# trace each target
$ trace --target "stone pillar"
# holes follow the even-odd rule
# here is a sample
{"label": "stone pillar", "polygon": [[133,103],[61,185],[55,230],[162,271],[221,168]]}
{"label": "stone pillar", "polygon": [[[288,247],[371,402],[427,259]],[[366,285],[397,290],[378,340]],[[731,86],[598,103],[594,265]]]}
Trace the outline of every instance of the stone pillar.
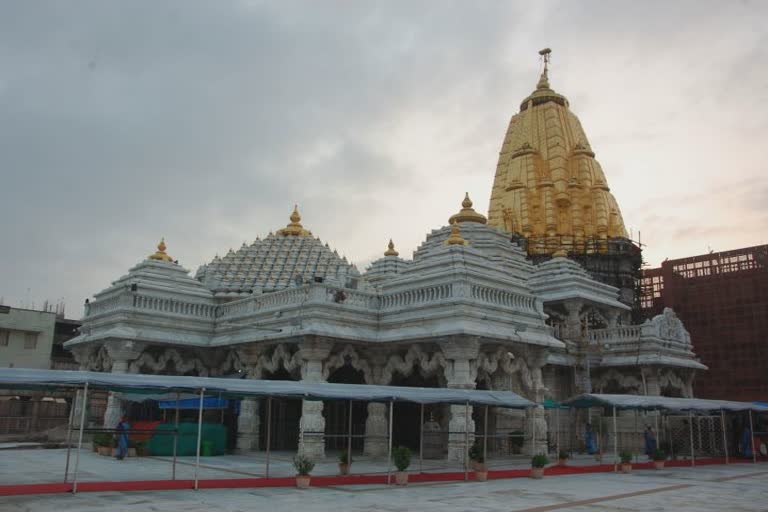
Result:
{"label": "stone pillar", "polygon": [[[119,340],[106,342],[105,347],[112,361],[111,373],[129,373],[129,366],[132,361],[139,357],[145,345],[133,341]],[[103,426],[107,429],[115,428],[119,422],[121,417],[124,413],[122,401],[112,392],[110,391],[104,417]]]}
{"label": "stone pillar", "polygon": [[237,451],[240,453],[246,453],[250,451],[258,450],[259,446],[260,421],[259,410],[259,399],[248,398],[240,401],[240,410],[238,418],[237,439]]}
{"label": "stone pillar", "polygon": [[[303,444],[300,438],[299,451],[313,460],[318,460],[324,458],[324,442],[325,420],[322,413],[323,409],[323,402],[304,400],[302,404],[302,416],[300,422],[300,430],[303,434]],[[323,369],[323,364],[331,352],[332,344],[314,337],[309,337],[300,344],[299,355],[302,360],[302,381],[311,382],[324,382]]]}
{"label": "stone pillar", "polygon": [[[444,370],[448,388],[474,389],[476,385],[476,363],[479,351],[479,343],[477,338],[463,337],[455,337],[441,344],[441,348],[447,360]],[[467,436],[467,418],[469,422],[469,433],[468,440],[470,447],[474,441],[475,424],[471,416],[473,408],[462,405],[451,405],[449,411],[448,460],[459,461],[465,461]]]}
{"label": "stone pillar", "polygon": [[[364,454],[371,457],[387,457],[388,453],[388,437],[389,433],[388,418],[388,405],[383,403],[369,403],[367,407],[368,413],[365,426]],[[389,384],[389,379],[384,383],[383,371],[386,364],[387,358],[385,353],[378,351],[372,351],[368,353],[367,358],[371,367],[371,382],[368,384],[385,385]]]}
{"label": "stone pillar", "polygon": [[[529,455],[533,455],[541,453],[547,453],[548,449],[547,439],[548,427],[544,410],[541,406],[526,410],[526,422],[525,429],[528,435],[526,437],[526,451]],[[546,391],[543,380],[543,368],[546,363],[547,355],[546,349],[538,348],[529,348],[525,354],[525,358],[531,378],[532,392],[531,400],[537,403],[541,403],[544,399]]]}
{"label": "stone pillar", "polygon": [[364,440],[364,454],[371,457],[386,457],[388,453],[388,415],[387,413],[388,405],[383,403],[369,403],[367,408],[368,412],[368,416],[366,420],[365,431],[366,436]]}

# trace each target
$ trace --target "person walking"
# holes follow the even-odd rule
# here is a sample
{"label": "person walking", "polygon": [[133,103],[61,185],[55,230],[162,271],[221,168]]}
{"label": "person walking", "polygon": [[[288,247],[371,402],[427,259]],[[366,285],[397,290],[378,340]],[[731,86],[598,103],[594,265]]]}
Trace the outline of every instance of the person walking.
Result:
{"label": "person walking", "polygon": [[122,460],[126,457],[128,453],[130,424],[128,422],[126,416],[122,416],[120,421],[116,427],[117,446],[116,457],[118,460]]}

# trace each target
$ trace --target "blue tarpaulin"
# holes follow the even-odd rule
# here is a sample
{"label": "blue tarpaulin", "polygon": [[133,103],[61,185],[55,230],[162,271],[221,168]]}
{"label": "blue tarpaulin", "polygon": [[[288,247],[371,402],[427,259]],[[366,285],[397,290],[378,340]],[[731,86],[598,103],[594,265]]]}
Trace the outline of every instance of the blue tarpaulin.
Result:
{"label": "blue tarpaulin", "polygon": [[[179,409],[198,409],[200,403],[199,398],[192,398],[188,399],[183,399],[178,401],[174,400],[166,401],[159,401],[158,404],[160,409],[174,409],[178,406]],[[204,397],[203,404],[203,409],[224,409],[228,407],[228,400],[216,397]]]}

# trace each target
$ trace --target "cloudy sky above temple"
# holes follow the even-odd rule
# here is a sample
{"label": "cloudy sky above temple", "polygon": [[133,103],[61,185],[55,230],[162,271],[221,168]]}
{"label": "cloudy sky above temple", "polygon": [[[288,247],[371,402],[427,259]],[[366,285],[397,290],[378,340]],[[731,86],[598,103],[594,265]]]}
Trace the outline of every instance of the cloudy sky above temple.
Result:
{"label": "cloudy sky above temple", "polygon": [[486,212],[498,153],[509,119],[536,83],[540,69],[537,50],[552,47],[551,87],[565,95],[580,118],[635,239],[641,231],[647,262],[768,243],[768,190],[764,154],[768,138],[768,2],[593,2],[472,2],[422,1],[369,2],[153,1],[4,2],[0,9],[0,295],[6,304],[31,306],[66,298],[69,316],[80,316],[82,302],[153,251],[158,239],[165,235],[169,253],[190,269],[286,224],[293,205],[298,203],[305,226],[361,267],[382,254],[390,237],[407,258],[430,230],[446,224],[468,190],[478,211]]}

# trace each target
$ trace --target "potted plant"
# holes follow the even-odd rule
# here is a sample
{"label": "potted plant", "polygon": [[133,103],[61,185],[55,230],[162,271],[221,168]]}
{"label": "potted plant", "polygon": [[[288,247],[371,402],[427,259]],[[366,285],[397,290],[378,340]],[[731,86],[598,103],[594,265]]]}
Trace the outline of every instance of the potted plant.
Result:
{"label": "potted plant", "polygon": [[349,470],[351,466],[352,460],[350,455],[347,450],[343,450],[339,456],[339,471],[341,475],[345,475],[349,474]]}
{"label": "potted plant", "polygon": [[400,446],[392,450],[392,456],[394,464],[397,470],[395,474],[395,480],[397,485],[406,485],[408,481],[408,474],[406,471],[410,464],[411,460],[411,451],[406,447]]}
{"label": "potted plant", "polygon": [[93,444],[97,451],[99,455],[111,456],[114,443],[112,435],[107,433],[99,433],[93,436]]}
{"label": "potted plant", "polygon": [[655,469],[659,470],[664,468],[665,463],[667,456],[666,452],[662,448],[658,448],[654,450],[652,455],[652,459],[654,463]]}
{"label": "potted plant", "polygon": [[633,457],[632,453],[628,451],[622,451],[619,455],[621,462],[621,469],[623,473],[630,473],[632,470],[632,466],[631,462]]}
{"label": "potted plant", "polygon": [[310,485],[310,473],[313,469],[315,465],[313,461],[304,455],[298,453],[293,460],[293,465],[297,472],[296,479],[296,484],[297,488],[304,489],[308,488]]}
{"label": "potted plant", "polygon": [[544,474],[544,470],[545,466],[549,463],[549,460],[545,454],[537,454],[532,457],[531,463],[532,467],[531,471],[530,476],[535,479],[539,479],[543,478]]}
{"label": "potted plant", "polygon": [[136,441],[135,444],[136,455],[139,456],[146,456],[150,455],[149,449],[146,441]]}
{"label": "potted plant", "polygon": [[469,450],[469,455],[471,466],[475,472],[476,481],[487,481],[487,467],[485,463],[485,459],[481,447],[475,442]]}

